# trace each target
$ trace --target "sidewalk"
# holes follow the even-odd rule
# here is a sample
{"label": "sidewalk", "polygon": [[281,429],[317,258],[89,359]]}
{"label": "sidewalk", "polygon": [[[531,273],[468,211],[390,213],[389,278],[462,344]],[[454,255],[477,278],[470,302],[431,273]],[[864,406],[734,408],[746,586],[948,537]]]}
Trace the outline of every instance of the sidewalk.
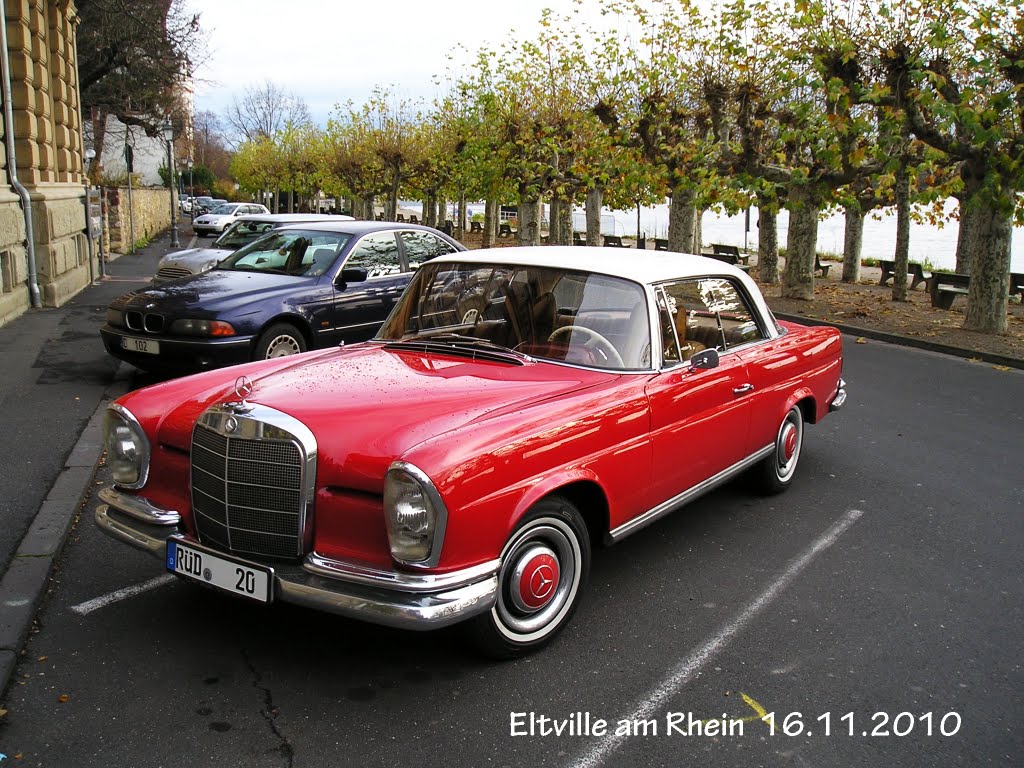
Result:
{"label": "sidewalk", "polygon": [[147,247],[106,265],[107,277],[89,286],[63,307],[31,310],[0,329],[0,461],[0,639],[0,688],[2,692],[32,621],[55,557],[59,554],[85,487],[92,481],[101,447],[102,414],[105,404],[127,390],[131,374],[105,351],[99,333],[109,301],[123,293],[147,286],[160,257],[169,251],[169,234],[163,234]]}

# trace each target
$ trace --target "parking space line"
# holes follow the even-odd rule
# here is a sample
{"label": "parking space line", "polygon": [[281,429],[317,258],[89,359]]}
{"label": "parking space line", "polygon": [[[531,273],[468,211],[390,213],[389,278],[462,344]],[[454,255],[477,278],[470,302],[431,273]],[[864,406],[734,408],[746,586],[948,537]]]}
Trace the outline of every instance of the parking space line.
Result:
{"label": "parking space line", "polygon": [[[696,676],[707,663],[733,640],[756,615],[776,599],[816,557],[834,544],[864,513],[860,510],[849,510],[802,554],[794,560],[769,586],[705,643],[692,651],[690,655],[672,669],[659,685],[652,689],[642,701],[637,704],[632,713],[622,717],[635,721],[651,719],[675,695]],[[610,734],[599,740],[585,753],[569,765],[573,768],[597,768],[616,752],[628,736]]]}
{"label": "parking space line", "polygon": [[142,593],[175,581],[176,577],[171,574],[165,574],[139,584],[116,591],[70,607],[72,611],[81,615],[85,615],[113,603]]}

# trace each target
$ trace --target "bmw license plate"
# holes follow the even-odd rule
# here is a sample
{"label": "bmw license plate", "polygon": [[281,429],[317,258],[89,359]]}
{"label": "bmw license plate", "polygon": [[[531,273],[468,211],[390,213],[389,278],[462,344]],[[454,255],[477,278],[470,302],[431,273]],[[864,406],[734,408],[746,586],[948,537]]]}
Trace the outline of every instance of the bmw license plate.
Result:
{"label": "bmw license plate", "polygon": [[145,339],[133,337],[121,337],[121,345],[123,349],[134,352],[139,352],[149,354],[159,354],[159,342],[151,339]]}
{"label": "bmw license plate", "polygon": [[213,586],[221,590],[265,603],[270,603],[271,596],[272,569],[240,561],[201,549],[172,538],[168,540],[166,563],[168,571],[185,578]]}

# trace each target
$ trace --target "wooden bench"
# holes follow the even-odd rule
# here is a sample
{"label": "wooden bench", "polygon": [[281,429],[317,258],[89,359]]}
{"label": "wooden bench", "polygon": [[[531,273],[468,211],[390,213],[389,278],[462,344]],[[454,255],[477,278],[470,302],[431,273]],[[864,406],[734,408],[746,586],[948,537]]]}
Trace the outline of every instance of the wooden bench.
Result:
{"label": "wooden bench", "polygon": [[749,272],[753,266],[741,263],[739,255],[728,253],[714,253],[706,254],[707,258],[711,258],[736,267],[746,272]]}
{"label": "wooden bench", "polygon": [[512,237],[514,234],[510,224],[506,223],[501,223],[499,226],[498,237]]}
{"label": "wooden bench", "polygon": [[586,246],[586,240],[583,234],[574,230],[573,235],[573,246]]}
{"label": "wooden bench", "polygon": [[[912,290],[922,283],[926,284],[928,280],[932,275],[923,271],[923,267],[920,263],[908,262],[908,273],[912,278],[910,286]],[[895,260],[880,260],[879,262],[882,272],[878,285],[886,285],[890,279],[894,278]]]}
{"label": "wooden bench", "polygon": [[835,264],[832,262],[821,262],[820,257],[817,253],[815,256],[815,263],[814,272],[821,272],[822,279],[827,278],[830,268]]}
{"label": "wooden bench", "polygon": [[1023,303],[1024,301],[1024,273],[1010,273],[1010,295],[1018,294],[1019,292]]}
{"label": "wooden bench", "polygon": [[655,246],[655,251],[669,251],[669,243],[668,239],[660,238],[654,238]]}
{"label": "wooden bench", "polygon": [[483,222],[477,221],[470,221],[470,233],[483,233]]}
{"label": "wooden bench", "polygon": [[409,223],[418,225],[420,223],[418,218],[416,214],[411,214],[409,217]]}
{"label": "wooden bench", "polygon": [[396,222],[398,222],[405,223],[406,221],[405,217],[403,214],[399,213],[397,214],[396,215]]}
{"label": "wooden bench", "polygon": [[605,247],[617,247],[622,248],[626,247],[622,241],[622,237],[615,235],[603,235],[603,243]]}
{"label": "wooden bench", "polygon": [[945,273],[935,272],[928,281],[928,288],[931,298],[931,303],[933,307],[949,310],[952,306],[955,299],[958,295],[968,296],[970,276],[954,273]]}

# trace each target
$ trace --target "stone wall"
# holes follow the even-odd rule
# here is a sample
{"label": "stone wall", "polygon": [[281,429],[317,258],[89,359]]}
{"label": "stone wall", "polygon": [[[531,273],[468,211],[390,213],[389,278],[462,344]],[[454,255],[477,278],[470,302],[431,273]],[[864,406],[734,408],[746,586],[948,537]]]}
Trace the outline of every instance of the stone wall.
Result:
{"label": "stone wall", "polygon": [[[17,176],[28,191],[32,209],[37,276],[42,304],[58,307],[87,285],[89,278],[88,245],[85,236],[84,183],[75,31],[76,9],[72,0],[0,0],[5,3],[12,95],[13,127]],[[0,164],[0,324],[8,321],[30,307],[25,223],[20,201],[12,189],[5,161]]]}
{"label": "stone wall", "polygon": [[[170,191],[165,187],[132,189],[132,206],[134,218],[134,237],[136,243],[149,242],[157,233],[170,228]],[[105,251],[112,255],[129,253],[131,249],[130,225],[127,187],[105,188],[107,238],[105,242]],[[175,207],[178,199],[175,195]],[[179,221],[179,233],[182,228]]]}

